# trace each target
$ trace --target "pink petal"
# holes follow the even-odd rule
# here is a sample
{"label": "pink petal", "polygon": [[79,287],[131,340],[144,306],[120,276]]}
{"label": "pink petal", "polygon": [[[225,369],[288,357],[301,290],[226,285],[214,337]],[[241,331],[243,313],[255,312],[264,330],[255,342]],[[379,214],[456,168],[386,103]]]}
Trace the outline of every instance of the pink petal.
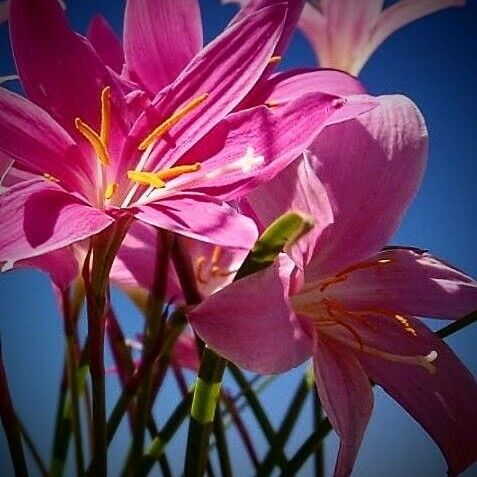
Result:
{"label": "pink petal", "polygon": [[[355,309],[370,309],[387,310],[393,313],[428,317],[457,319],[477,309],[477,282],[470,277],[427,253],[420,253],[404,249],[383,251],[366,261],[363,268],[359,268],[348,274],[348,278],[343,282],[334,284],[327,289],[327,296],[333,299],[337,298],[348,307]],[[367,267],[366,263],[379,265]],[[382,260],[391,262],[379,264]]]}
{"label": "pink petal", "polygon": [[252,371],[263,373],[276,373],[285,371],[298,365],[312,355],[312,341],[304,332],[290,308],[287,299],[291,272],[295,264],[283,256],[281,268],[278,263],[267,269],[239,280],[207,298],[189,313],[188,317],[193,328],[206,343],[221,355],[242,367]]}
{"label": "pink petal", "polygon": [[80,274],[80,265],[75,254],[71,248],[66,247],[45,254],[21,261],[15,263],[15,268],[33,268],[41,270],[49,275],[54,286],[60,292],[66,290]]}
{"label": "pink petal", "polygon": [[90,42],[104,63],[118,73],[121,73],[125,61],[124,58],[123,48],[120,40],[117,36],[115,32],[107,21],[103,16],[98,14],[94,16],[88,28],[87,37]]}
{"label": "pink petal", "polygon": [[311,169],[306,155],[300,159],[295,161],[273,179],[248,194],[245,199],[250,205],[254,213],[254,217],[263,231],[271,222],[287,211],[299,212],[311,218],[315,222],[312,230],[308,233],[290,250],[292,258],[301,268],[309,262],[316,248],[316,243],[325,228],[333,222],[333,213],[324,187]]}
{"label": "pink petal", "polygon": [[57,122],[47,113],[24,98],[3,88],[0,88],[0,152],[40,175],[47,173],[59,180],[61,185],[68,189],[82,192],[86,197],[96,193],[92,188],[95,181],[97,166],[95,160],[88,161],[82,154],[73,140]]}
{"label": "pink petal", "polygon": [[124,162],[135,153],[140,142],[158,125],[168,118],[183,105],[204,94],[208,94],[207,99],[189,113],[170,129],[166,137],[158,142],[152,153],[147,165],[148,171],[170,166],[178,160],[200,139],[237,106],[259,79],[273,53],[282,29],[284,8],[281,3],[275,6],[263,9],[247,21],[238,23],[229,28],[212,42],[197,55],[167,91],[156,99],[151,107],[141,116],[133,129],[129,143],[123,152]]}
{"label": "pink petal", "polygon": [[374,326],[370,326],[372,322],[368,320],[363,324],[358,320],[355,327],[360,326],[359,333],[369,346],[378,346],[389,352],[407,356],[418,355],[426,355],[432,351],[437,351],[437,358],[433,363],[438,371],[433,375],[421,367],[396,363],[373,356],[368,353],[356,352],[367,374],[406,409],[424,428],[440,447],[447,461],[449,469],[449,476],[454,477],[462,472],[477,459],[477,406],[477,384],[474,378],[446,344],[417,320],[410,318],[410,324],[416,332],[416,336],[405,332],[397,321],[383,317]]}
{"label": "pink petal", "polygon": [[382,13],[370,40],[369,51],[368,57],[374,51],[391,35],[396,31],[408,24],[423,17],[449,7],[460,7],[466,4],[465,0],[401,0],[386,8]]}
{"label": "pink petal", "polygon": [[[202,162],[202,167],[199,175],[203,180],[198,180],[194,186],[213,196],[228,200],[239,198],[249,192],[260,184],[270,180],[303,152],[311,143],[324,126],[347,119],[373,106],[365,101],[355,104],[349,108],[342,107],[345,101],[331,95],[316,93],[303,96],[288,104],[270,109],[263,106],[231,114],[183,157],[181,163]],[[254,162],[240,166],[245,160],[249,160],[253,152]],[[174,183],[186,182],[190,179],[184,176]]]}
{"label": "pink petal", "polygon": [[126,6],[124,29],[124,49],[129,76],[140,84],[154,97],[163,87],[174,81],[188,63],[199,51],[203,46],[202,27],[199,4],[196,0],[128,0]]}
{"label": "pink petal", "polygon": [[174,363],[182,368],[186,368],[197,373],[199,371],[200,361],[197,345],[197,341],[190,329],[186,329],[179,337],[173,349],[171,359]]}
{"label": "pink petal", "polygon": [[66,246],[100,232],[112,223],[113,219],[104,213],[91,207],[77,197],[62,190],[58,185],[46,180],[35,180],[18,184],[0,195],[0,219],[3,229],[0,239],[0,261],[16,261],[41,255]]}
{"label": "pink petal", "polygon": [[[129,292],[133,292],[139,289],[150,291],[153,285],[155,272],[155,260],[158,244],[158,229],[136,220],[131,226],[120,248],[111,270],[110,277],[112,283]],[[183,296],[174,270],[171,265],[167,271],[161,273],[168,273],[167,289],[166,296],[175,299]]]}
{"label": "pink petal", "polygon": [[244,108],[271,101],[276,101],[279,103],[286,103],[292,101],[305,94],[318,92],[346,96],[367,93],[362,84],[354,77],[346,73],[334,70],[324,70],[298,69],[277,73],[266,81],[261,83],[244,101],[239,108]]}
{"label": "pink petal", "polygon": [[188,237],[222,246],[243,249],[251,249],[258,235],[254,222],[249,218],[240,214],[225,202],[197,193],[178,193],[173,196],[145,206],[137,207],[136,218],[153,226],[166,229]]}
{"label": "pink petal", "polygon": [[[274,55],[282,55],[285,51],[287,47],[304,6],[305,1],[301,0],[280,0],[280,3],[286,4],[286,13],[284,27],[279,41],[274,51]],[[241,4],[242,8],[233,19],[231,23],[234,24],[247,18],[252,18],[259,10],[278,3],[277,0],[251,0],[247,1],[239,0],[235,3]]]}
{"label": "pink petal", "polygon": [[16,66],[26,95],[35,103],[51,114],[70,134],[80,144],[85,143],[89,151],[89,145],[75,128],[75,118],[79,117],[95,130],[99,132],[100,122],[100,99],[102,89],[109,85],[112,89],[113,109],[122,108],[121,97],[118,86],[109,72],[89,43],[71,30],[67,23],[64,11],[57,0],[15,0],[12,4],[10,14],[10,33]]}
{"label": "pink petal", "polygon": [[340,448],[334,473],[334,477],[347,477],[351,474],[361,442],[373,408],[373,396],[370,383],[361,365],[352,352],[339,343],[321,336],[316,335],[314,349],[314,374],[319,395],[325,411],[340,439]]}
{"label": "pink petal", "polygon": [[317,245],[318,253],[307,271],[307,280],[331,275],[350,265],[365,259],[385,246],[398,227],[405,212],[416,193],[422,177],[427,157],[428,136],[424,121],[417,107],[407,98],[400,96],[383,96],[377,98],[379,106],[353,120],[326,128],[316,139],[311,148],[314,171],[327,190],[332,206],[335,223],[326,230]]}

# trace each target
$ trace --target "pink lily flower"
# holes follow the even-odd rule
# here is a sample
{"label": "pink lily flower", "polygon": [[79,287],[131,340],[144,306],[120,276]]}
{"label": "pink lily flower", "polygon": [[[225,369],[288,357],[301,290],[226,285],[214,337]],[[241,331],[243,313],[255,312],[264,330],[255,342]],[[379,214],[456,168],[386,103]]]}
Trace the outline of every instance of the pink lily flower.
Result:
{"label": "pink lily flower", "polygon": [[[193,57],[177,78],[150,102],[138,91],[124,95],[124,85],[113,71],[107,68],[85,39],[70,30],[63,11],[56,0],[12,0],[10,15],[11,39],[19,76],[29,100],[0,88],[0,152],[36,177],[12,186],[0,196],[0,216],[5,232],[0,240],[0,261],[15,261],[42,255],[94,235],[111,225],[118,216],[125,214],[152,225],[222,246],[249,249],[256,237],[255,224],[223,201],[241,197],[262,182],[270,179],[303,151],[326,123],[344,120],[338,113],[344,101],[333,95],[314,93],[301,96],[275,112],[264,104],[232,114],[262,76],[281,41],[286,10],[282,4],[264,7],[231,26],[223,34]],[[141,29],[133,25],[129,31],[139,33]]]}
{"label": "pink lily flower", "polygon": [[292,164],[272,181],[247,196],[246,208],[263,224],[288,209],[301,211],[315,217],[315,230],[289,251],[293,260],[284,254],[273,267],[233,283],[209,297],[189,314],[191,324],[202,339],[221,355],[247,369],[263,373],[281,373],[312,357],[317,388],[327,415],[340,438],[340,449],[334,475],[340,477],[350,476],[373,405],[370,379],[381,386],[417,420],[436,442],[446,458],[450,476],[457,476],[477,459],[476,407],[477,386],[473,377],[449,348],[416,317],[455,319],[477,309],[477,281],[427,253],[404,248],[381,251],[394,233],[421,180],[427,155],[427,133],[421,114],[411,102],[401,97],[383,97],[380,106],[352,121],[330,127],[323,131],[303,161]]}
{"label": "pink lily flower", "polygon": [[[358,75],[366,62],[377,48],[393,33],[408,24],[423,17],[446,8],[466,5],[464,0],[401,0],[384,9],[382,0],[318,0],[306,2],[298,26],[309,41],[317,57],[317,60],[321,67],[338,69],[354,75]],[[238,3],[244,7],[250,0],[222,0],[222,3]]]}

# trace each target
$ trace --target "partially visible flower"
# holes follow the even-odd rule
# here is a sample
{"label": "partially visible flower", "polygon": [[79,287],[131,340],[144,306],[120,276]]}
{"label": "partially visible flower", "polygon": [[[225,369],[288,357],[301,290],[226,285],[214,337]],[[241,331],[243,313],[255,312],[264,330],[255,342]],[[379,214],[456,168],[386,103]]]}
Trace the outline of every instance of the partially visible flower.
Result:
{"label": "partially visible flower", "polygon": [[0,2],[0,24],[1,24],[7,21],[8,19],[9,14],[10,0],[4,0]]}
{"label": "partially visible flower", "polygon": [[196,332],[209,346],[228,359],[254,372],[269,373],[283,372],[313,356],[317,387],[326,412],[341,441],[334,477],[345,477],[350,475],[372,408],[373,400],[370,379],[384,388],[425,428],[440,447],[447,460],[450,476],[457,476],[477,459],[476,407],[477,386],[472,376],[449,348],[415,317],[458,318],[477,308],[477,282],[465,274],[424,252],[402,248],[381,251],[394,233],[421,180],[427,156],[427,132],[422,117],[416,107],[407,98],[382,97],[380,106],[354,120],[327,128],[318,137],[309,154],[248,196],[244,207],[263,225],[290,208],[315,216],[316,229],[288,252],[294,261],[283,254],[274,267],[235,282],[207,298],[188,315]]}
{"label": "partially visible flower", "polygon": [[[374,51],[392,34],[404,26],[420,18],[446,8],[466,5],[464,0],[399,0],[383,10],[383,0],[309,0],[305,5],[298,25],[311,44],[321,67],[339,69],[357,76]],[[222,3],[238,3],[242,5],[247,4],[249,0],[222,0]]]}

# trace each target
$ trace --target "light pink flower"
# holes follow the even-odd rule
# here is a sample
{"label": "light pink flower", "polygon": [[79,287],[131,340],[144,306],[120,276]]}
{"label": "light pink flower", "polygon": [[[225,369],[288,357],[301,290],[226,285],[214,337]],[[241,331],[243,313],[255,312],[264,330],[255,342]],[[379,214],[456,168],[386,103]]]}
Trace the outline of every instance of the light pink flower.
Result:
{"label": "light pink flower", "polygon": [[427,430],[446,456],[450,476],[457,475],[474,462],[477,456],[476,408],[477,388],[475,380],[450,349],[415,317],[458,318],[477,308],[477,283],[465,274],[424,252],[405,248],[381,250],[393,235],[421,180],[427,155],[427,133],[421,114],[410,101],[401,97],[382,97],[380,106],[354,120],[329,127],[321,133],[301,163],[296,163],[248,196],[245,206],[261,224],[290,209],[310,214],[316,219],[316,229],[288,252],[294,261],[284,254],[273,267],[233,283],[208,298],[188,315],[191,323],[202,339],[220,354],[241,366],[256,372],[273,373],[285,371],[312,357],[317,387],[326,412],[341,441],[335,477],[350,475],[372,408],[373,400],[370,379],[384,388]]}
{"label": "light pink flower", "polygon": [[[146,223],[219,245],[248,249],[256,239],[256,228],[251,220],[239,214],[223,201],[239,198],[262,182],[270,179],[304,150],[343,102],[334,95],[315,93],[300,96],[274,111],[264,104],[233,113],[262,76],[282,39],[282,29],[288,18],[283,4],[266,6],[234,24],[219,37],[192,57],[177,78],[149,101],[141,91],[125,91],[126,85],[113,70],[107,68],[85,39],[70,30],[62,10],[56,0],[12,0],[10,16],[11,38],[17,69],[28,100],[4,89],[0,89],[0,153],[16,161],[18,167],[35,177],[12,186],[0,196],[0,218],[5,232],[0,240],[0,261],[19,260],[42,255],[86,238],[108,227],[120,214],[129,214]],[[129,42],[144,33],[135,23],[133,14],[128,20]],[[145,8],[146,0],[132,0],[127,8]],[[162,2],[170,8],[178,3]],[[151,78],[144,72],[141,79]],[[182,47],[190,48],[185,40]]]}
{"label": "light pink flower", "polygon": [[[383,10],[383,0],[313,0],[306,2],[298,26],[311,43],[321,67],[339,69],[357,76],[374,51],[392,34],[404,26],[420,18],[446,8],[465,5],[465,0],[400,0]],[[238,3],[245,6],[249,0],[222,0],[222,3]]]}

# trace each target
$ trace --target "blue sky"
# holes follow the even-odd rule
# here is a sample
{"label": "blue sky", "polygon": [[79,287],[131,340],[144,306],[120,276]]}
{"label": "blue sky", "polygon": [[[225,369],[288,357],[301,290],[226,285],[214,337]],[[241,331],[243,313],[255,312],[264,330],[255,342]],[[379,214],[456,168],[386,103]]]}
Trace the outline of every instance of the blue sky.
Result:
{"label": "blue sky", "polygon": [[[409,25],[389,39],[374,55],[362,71],[361,80],[372,94],[402,93],[412,98],[424,113],[430,133],[430,155],[427,173],[420,191],[393,242],[425,248],[477,277],[477,254],[474,249],[477,227],[475,199],[477,135],[475,79],[477,75],[477,2],[471,0],[465,9],[449,9]],[[6,365],[16,406],[20,415],[28,424],[44,455],[48,457],[63,351],[62,326],[47,279],[38,272],[25,270],[0,276],[0,328]],[[400,477],[405,476],[436,477],[445,475],[445,463],[436,446],[410,417],[395,403],[377,389],[375,409],[353,475],[371,477]],[[121,30],[123,2],[80,0],[69,0],[68,14],[76,30],[84,32],[91,15],[101,11],[111,22],[117,31]],[[280,378],[262,395],[273,422],[278,423],[301,370],[296,370]],[[237,8],[231,5],[221,7],[218,0],[205,0],[201,2],[206,37],[208,41],[222,30]],[[471,370],[477,373],[477,326],[451,337],[448,342]],[[305,40],[297,34],[280,68],[285,69],[300,66],[314,66],[314,56]],[[141,328],[141,320],[130,303],[116,293],[115,300],[126,331],[132,335]],[[6,25],[0,28],[0,76],[13,73]],[[308,402],[291,443],[294,448],[305,439],[311,427],[311,402]],[[112,454],[112,470],[121,462],[128,435],[124,430],[114,444]],[[250,467],[237,441],[233,441],[237,475],[248,475]],[[176,390],[171,383],[157,412],[160,421],[172,405]],[[3,475],[11,475],[5,440],[0,432],[0,469]],[[330,476],[337,443],[336,438],[331,435],[326,444],[326,465]],[[170,458],[179,470],[183,433],[171,449]],[[117,383],[111,377],[108,390],[111,396],[118,391]],[[465,473],[465,477],[477,476],[477,464]],[[253,431],[258,443],[263,446],[263,438],[258,431]],[[312,475],[309,465],[300,475]]]}

